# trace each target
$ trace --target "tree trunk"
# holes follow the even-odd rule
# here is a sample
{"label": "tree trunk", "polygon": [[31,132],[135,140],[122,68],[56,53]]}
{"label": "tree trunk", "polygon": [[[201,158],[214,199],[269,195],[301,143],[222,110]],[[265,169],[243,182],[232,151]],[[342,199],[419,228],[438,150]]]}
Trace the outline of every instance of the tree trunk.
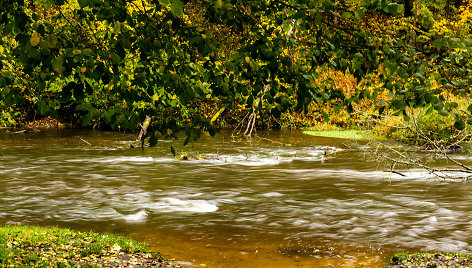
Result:
{"label": "tree trunk", "polygon": [[413,0],[404,0],[404,15],[405,17],[409,17],[413,16]]}

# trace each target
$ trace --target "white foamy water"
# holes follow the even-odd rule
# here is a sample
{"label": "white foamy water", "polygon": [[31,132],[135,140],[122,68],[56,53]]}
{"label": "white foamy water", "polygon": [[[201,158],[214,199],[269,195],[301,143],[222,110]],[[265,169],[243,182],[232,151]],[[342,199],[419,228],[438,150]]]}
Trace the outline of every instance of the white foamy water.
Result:
{"label": "white foamy water", "polygon": [[186,212],[203,213],[214,212],[218,210],[218,206],[213,203],[214,202],[203,200],[184,200],[176,198],[166,197],[155,203],[151,204],[148,208],[151,210],[158,212]]}
{"label": "white foamy water", "polygon": [[148,214],[145,210],[141,210],[135,214],[125,215],[122,216],[125,221],[132,222],[141,222],[145,221],[148,215]]}

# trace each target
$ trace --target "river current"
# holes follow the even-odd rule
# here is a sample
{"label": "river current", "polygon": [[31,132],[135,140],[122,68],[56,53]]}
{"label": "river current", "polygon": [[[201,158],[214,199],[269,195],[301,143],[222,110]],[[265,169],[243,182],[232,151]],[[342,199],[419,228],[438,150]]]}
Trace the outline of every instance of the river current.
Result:
{"label": "river current", "polygon": [[[22,224],[67,227],[79,230],[92,230],[126,235],[147,243],[151,248],[178,260],[208,267],[368,267],[383,265],[386,258],[396,251],[470,251],[472,242],[471,183],[466,181],[448,182],[435,179],[420,171],[404,171],[405,176],[386,172],[361,150],[346,150],[342,140],[312,137],[297,131],[270,131],[257,133],[259,137],[249,140],[223,132],[212,138],[204,135],[199,141],[184,147],[180,145],[183,141],[160,141],[155,148],[129,148],[129,143],[135,139],[135,135],[119,133],[75,129],[26,133],[22,134],[0,133],[0,220],[0,224]],[[171,144],[177,149],[176,158],[171,153]],[[185,153],[191,160],[178,160]]]}

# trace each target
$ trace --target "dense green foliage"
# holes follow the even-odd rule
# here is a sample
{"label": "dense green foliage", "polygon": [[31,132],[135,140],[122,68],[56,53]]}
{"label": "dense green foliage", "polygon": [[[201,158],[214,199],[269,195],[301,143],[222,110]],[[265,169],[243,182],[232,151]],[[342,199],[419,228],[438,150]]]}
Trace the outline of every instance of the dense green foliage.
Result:
{"label": "dense green foliage", "polygon": [[[175,137],[176,132],[185,129],[188,138],[185,143],[198,138],[202,129],[215,133],[214,122],[222,111],[230,113],[236,105],[243,105],[254,117],[264,114],[278,118],[287,111],[307,111],[311,103],[330,104],[334,109],[352,111],[353,105],[365,99],[371,100],[375,110],[380,114],[390,110],[408,120],[408,110],[423,107],[430,113],[435,110],[446,116],[453,112],[456,129],[463,129],[472,122],[472,104],[458,112],[458,104],[445,98],[445,93],[469,98],[472,79],[472,39],[468,9],[455,9],[455,17],[446,14],[433,17],[430,10],[439,9],[437,1],[428,1],[417,11],[417,19],[403,17],[403,4],[382,0],[292,0],[216,0],[133,0],[106,1],[100,0],[63,0],[19,1],[2,0],[0,7],[0,29],[2,33],[0,57],[0,105],[5,123],[13,113],[47,116],[88,126],[98,126],[124,130],[135,130],[148,114],[153,118],[146,137],[152,146],[162,137]],[[348,93],[336,86],[336,76],[320,77],[320,67],[353,75],[358,85]],[[182,112],[188,105],[205,101],[218,102],[220,112],[208,118]],[[398,22],[390,27],[374,21],[379,19],[384,23]],[[441,29],[440,19],[449,16]],[[326,120],[329,113],[319,110]]]}

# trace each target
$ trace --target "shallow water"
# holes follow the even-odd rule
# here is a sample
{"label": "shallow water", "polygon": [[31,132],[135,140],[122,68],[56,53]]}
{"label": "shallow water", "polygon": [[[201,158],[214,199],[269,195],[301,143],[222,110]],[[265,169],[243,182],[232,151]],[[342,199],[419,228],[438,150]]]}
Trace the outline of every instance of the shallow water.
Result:
{"label": "shallow water", "polygon": [[366,160],[362,152],[343,150],[343,140],[310,137],[297,131],[271,131],[258,133],[263,139],[250,140],[234,138],[224,132],[213,138],[205,136],[197,143],[184,147],[174,140],[178,155],[185,152],[192,156],[202,154],[203,160],[179,161],[170,154],[171,141],[160,141],[156,148],[128,149],[128,143],[136,138],[134,134],[83,130],[62,130],[23,134],[0,133],[0,151],[4,152],[0,159],[0,224],[54,225],[84,230],[119,233],[146,242],[153,248],[180,260],[212,267],[344,267],[381,266],[386,258],[395,251],[427,250],[432,251],[468,251],[472,242],[472,215],[470,211],[472,183],[466,182],[443,182],[430,178],[423,172],[406,172],[406,177],[384,172],[378,166]]}

